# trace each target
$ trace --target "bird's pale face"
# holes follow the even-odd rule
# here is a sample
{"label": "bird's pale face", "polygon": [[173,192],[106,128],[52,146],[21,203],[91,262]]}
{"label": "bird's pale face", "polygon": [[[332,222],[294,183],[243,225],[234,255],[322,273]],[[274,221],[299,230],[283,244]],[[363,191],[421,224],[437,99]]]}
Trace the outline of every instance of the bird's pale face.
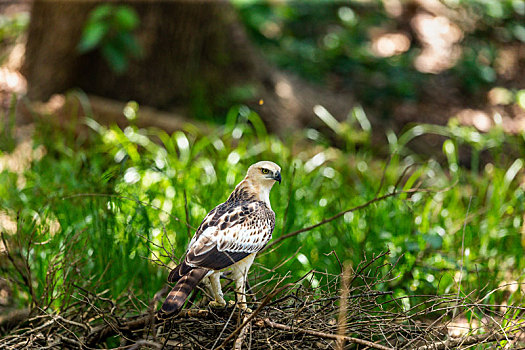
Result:
{"label": "bird's pale face", "polygon": [[281,168],[276,164],[272,162],[266,161],[262,161],[251,165],[247,172],[247,176],[252,182],[258,183],[265,186],[271,186],[277,181],[281,184]]}

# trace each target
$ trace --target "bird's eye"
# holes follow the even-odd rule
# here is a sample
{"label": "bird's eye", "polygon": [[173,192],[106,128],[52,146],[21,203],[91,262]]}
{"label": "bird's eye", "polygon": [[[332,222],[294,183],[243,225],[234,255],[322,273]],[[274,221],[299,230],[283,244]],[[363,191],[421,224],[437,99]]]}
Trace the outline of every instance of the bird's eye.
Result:
{"label": "bird's eye", "polygon": [[269,172],[269,170],[264,168],[262,168],[261,171],[263,174],[268,174]]}

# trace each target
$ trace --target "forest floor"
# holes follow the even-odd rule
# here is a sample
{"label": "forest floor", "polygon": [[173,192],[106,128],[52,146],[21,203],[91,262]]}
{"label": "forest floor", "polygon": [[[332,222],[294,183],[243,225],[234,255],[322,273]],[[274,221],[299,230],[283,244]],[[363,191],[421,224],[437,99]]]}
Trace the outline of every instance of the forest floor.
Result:
{"label": "forest floor", "polygon": [[[376,287],[395,277],[395,265],[384,275],[377,272],[389,252],[384,252],[357,266],[355,270],[345,269],[338,276],[312,270],[300,279],[266,273],[247,292],[253,311],[245,312],[233,305],[221,309],[206,307],[206,290],[196,291],[190,299],[190,306],[173,318],[159,322],[155,315],[154,306],[167,292],[166,288],[158,292],[148,306],[131,294],[122,296],[116,300],[105,297],[104,293],[96,294],[77,286],[81,290],[76,303],[58,313],[42,312],[21,315],[21,311],[2,318],[1,328],[9,327],[10,331],[0,342],[0,346],[11,349],[95,348],[104,347],[128,349],[342,349],[351,345],[358,349],[406,349],[427,350],[450,349],[519,349],[525,346],[525,320],[512,316],[522,312],[517,307],[487,304],[471,295],[461,297],[457,294],[439,295],[414,295],[410,297],[413,307],[404,309],[402,299],[393,297],[393,292],[378,291]],[[309,287],[305,282],[315,277],[323,283],[316,288]],[[227,292],[231,292],[231,280],[225,286]]]}

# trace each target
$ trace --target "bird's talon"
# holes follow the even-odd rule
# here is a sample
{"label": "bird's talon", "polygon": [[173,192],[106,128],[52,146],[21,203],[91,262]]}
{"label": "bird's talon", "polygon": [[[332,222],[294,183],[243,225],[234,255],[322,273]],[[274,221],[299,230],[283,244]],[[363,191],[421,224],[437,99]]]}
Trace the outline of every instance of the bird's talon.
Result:
{"label": "bird's talon", "polygon": [[240,310],[245,312],[250,313],[253,311],[245,305],[247,304],[245,303],[239,303],[241,304],[237,304],[237,306]]}
{"label": "bird's talon", "polygon": [[238,308],[242,311],[249,313],[253,312],[251,309],[246,306],[246,303],[236,303],[235,301],[231,300],[228,302],[229,306],[230,307],[234,307],[234,306]]}
{"label": "bird's talon", "polygon": [[214,300],[209,302],[208,306],[212,308],[224,308],[226,305],[225,301],[224,303],[218,302]]}

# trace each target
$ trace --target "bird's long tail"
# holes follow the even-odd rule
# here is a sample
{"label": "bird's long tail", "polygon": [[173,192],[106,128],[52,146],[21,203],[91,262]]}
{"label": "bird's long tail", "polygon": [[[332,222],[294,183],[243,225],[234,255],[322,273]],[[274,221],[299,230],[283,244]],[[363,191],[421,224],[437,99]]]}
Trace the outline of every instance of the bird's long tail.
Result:
{"label": "bird's long tail", "polygon": [[176,284],[167,296],[158,314],[158,318],[166,318],[177,315],[182,308],[189,294],[206,275],[209,270],[199,268],[195,268],[188,272],[187,274],[180,278]]}
{"label": "bird's long tail", "polygon": [[173,269],[171,271],[168,277],[168,282],[172,282],[170,283],[177,282],[181,277],[182,279],[183,275],[181,275],[181,265],[183,264],[179,264]]}

